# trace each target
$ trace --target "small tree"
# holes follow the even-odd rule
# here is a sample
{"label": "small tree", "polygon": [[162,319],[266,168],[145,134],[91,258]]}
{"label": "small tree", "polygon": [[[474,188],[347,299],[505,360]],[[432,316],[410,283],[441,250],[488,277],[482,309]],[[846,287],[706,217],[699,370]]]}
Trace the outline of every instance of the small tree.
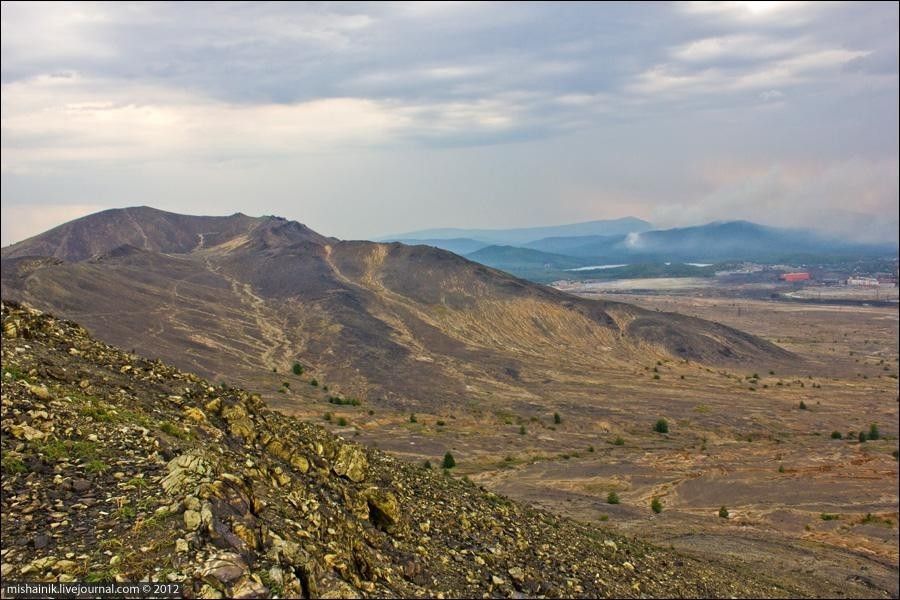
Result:
{"label": "small tree", "polygon": [[862,431],[860,431],[858,435],[858,440],[861,444],[862,443],[866,442],[867,438],[866,433]]}
{"label": "small tree", "polygon": [[655,424],[654,431],[661,433],[668,433],[669,429],[668,428],[668,424],[666,419],[659,419]]}
{"label": "small tree", "polygon": [[294,363],[292,368],[292,372],[296,375],[300,376],[303,372],[303,366],[298,363]]}
{"label": "small tree", "polygon": [[654,497],[651,503],[651,508],[654,513],[658,514],[662,512],[663,506],[661,502],[658,498]]}
{"label": "small tree", "polygon": [[721,518],[728,519],[729,517],[729,512],[725,506],[723,506],[719,509],[718,516]]}
{"label": "small tree", "polygon": [[445,469],[451,469],[455,467],[456,463],[454,458],[448,450],[445,455],[443,460],[442,467]]}
{"label": "small tree", "polygon": [[607,503],[610,504],[619,504],[620,500],[616,492],[612,491],[608,493],[607,498]]}
{"label": "small tree", "polygon": [[880,437],[880,433],[877,424],[872,423],[870,427],[869,432],[866,439],[873,440],[878,440]]}
{"label": "small tree", "polygon": [[554,416],[554,423],[557,424],[561,424],[561,417],[559,413],[555,411]]}
{"label": "small tree", "polygon": [[804,410],[808,409],[804,401],[802,399],[799,403],[799,409]]}

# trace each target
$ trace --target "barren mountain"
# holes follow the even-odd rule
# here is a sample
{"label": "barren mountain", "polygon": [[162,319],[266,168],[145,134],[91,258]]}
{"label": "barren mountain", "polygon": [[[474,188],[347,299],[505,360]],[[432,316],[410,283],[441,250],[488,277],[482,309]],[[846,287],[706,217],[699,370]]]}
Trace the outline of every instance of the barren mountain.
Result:
{"label": "barren mountain", "polygon": [[[507,275],[434,247],[338,240],[322,236],[298,223],[275,217],[202,217],[178,215],[143,207],[106,211],[79,219],[2,250],[2,294],[5,299],[23,301],[81,322],[103,340],[198,371],[205,376],[265,390],[296,362],[317,378],[337,385],[342,392],[397,405],[474,400],[495,394],[540,396],[539,383],[580,373],[622,369],[639,358],[674,358],[709,363],[782,364],[792,356],[773,344],[719,324],[670,313],[652,312],[622,303],[582,299]],[[283,406],[293,401],[286,396],[277,398]]]}

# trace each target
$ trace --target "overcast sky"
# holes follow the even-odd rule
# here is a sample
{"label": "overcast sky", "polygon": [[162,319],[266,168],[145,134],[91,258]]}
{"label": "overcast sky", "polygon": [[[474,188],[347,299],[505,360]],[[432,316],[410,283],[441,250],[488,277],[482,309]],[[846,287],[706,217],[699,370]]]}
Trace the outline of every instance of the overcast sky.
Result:
{"label": "overcast sky", "polygon": [[741,218],[769,224],[803,225],[896,241],[898,232],[898,4],[742,2],[713,4],[413,3],[44,4],[2,2],[2,240],[3,246],[75,217],[106,208],[139,205],[195,214],[278,214],[341,238],[367,238],[420,228],[537,226],[632,215],[665,227]]}

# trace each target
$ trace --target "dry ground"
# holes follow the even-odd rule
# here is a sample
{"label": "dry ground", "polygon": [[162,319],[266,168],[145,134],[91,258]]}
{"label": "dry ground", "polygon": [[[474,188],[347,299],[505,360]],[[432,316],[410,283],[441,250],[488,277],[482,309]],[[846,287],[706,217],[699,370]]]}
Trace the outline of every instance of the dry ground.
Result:
{"label": "dry ground", "polygon": [[[893,454],[898,445],[898,313],[890,308],[817,306],[760,301],[664,296],[615,296],[653,310],[675,311],[721,322],[761,336],[801,355],[807,362],[792,372],[708,368],[700,364],[649,359],[627,371],[586,370],[578,380],[546,379],[532,382],[542,391],[530,397],[484,397],[431,414],[380,414],[377,408],[322,405],[297,412],[321,419],[320,409],[348,419],[341,432],[416,461],[430,460],[436,466],[448,449],[459,463],[455,471],[499,492],[584,520],[602,521],[625,532],[700,554],[712,553],[742,562],[752,569],[779,570],[815,595],[898,596],[898,462]],[[858,443],[856,434],[875,423],[883,439]],[[669,434],[652,431],[658,418],[668,420]],[[657,515],[650,510],[651,499],[659,497],[664,509]],[[621,504],[606,503],[610,491],[618,493]],[[717,516],[721,506],[728,507],[729,519]],[[559,412],[562,422],[555,425],[552,413]],[[831,439],[835,430],[845,439]]]}

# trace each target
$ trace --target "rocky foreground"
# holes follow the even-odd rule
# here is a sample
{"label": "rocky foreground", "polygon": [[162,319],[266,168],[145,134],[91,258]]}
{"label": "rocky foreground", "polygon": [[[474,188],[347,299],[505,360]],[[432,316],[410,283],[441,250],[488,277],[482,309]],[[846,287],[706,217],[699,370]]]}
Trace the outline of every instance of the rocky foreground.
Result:
{"label": "rocky foreground", "polygon": [[182,581],[188,597],[598,597],[679,596],[708,597],[797,595],[756,574],[748,574],[642,543],[517,504],[443,472],[408,463],[341,439],[318,427],[267,409],[257,396],[241,390],[212,385],[198,377],[96,342],[80,326],[16,305],[2,305],[2,577],[4,581]]}

